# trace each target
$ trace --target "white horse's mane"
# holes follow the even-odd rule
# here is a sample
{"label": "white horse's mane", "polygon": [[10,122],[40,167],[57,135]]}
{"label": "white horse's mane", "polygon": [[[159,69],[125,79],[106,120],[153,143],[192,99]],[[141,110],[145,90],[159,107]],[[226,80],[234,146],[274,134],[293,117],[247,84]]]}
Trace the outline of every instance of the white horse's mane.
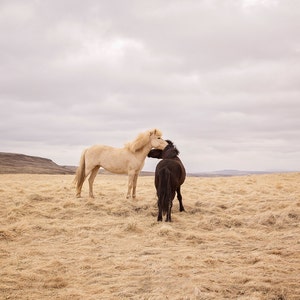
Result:
{"label": "white horse's mane", "polygon": [[129,142],[125,144],[125,148],[129,150],[134,153],[138,151],[144,147],[149,141],[151,135],[154,134],[159,137],[163,136],[162,135],[162,132],[158,129],[152,129],[154,130],[149,130],[145,132],[139,134],[136,138],[136,139],[131,142]]}

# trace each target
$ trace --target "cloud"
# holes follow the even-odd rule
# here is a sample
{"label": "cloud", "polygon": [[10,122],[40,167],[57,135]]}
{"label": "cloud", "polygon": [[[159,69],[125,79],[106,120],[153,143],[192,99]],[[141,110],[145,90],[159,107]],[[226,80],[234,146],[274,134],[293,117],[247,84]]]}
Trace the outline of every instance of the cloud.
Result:
{"label": "cloud", "polygon": [[[300,42],[299,21],[300,3],[294,0],[280,1],[199,1],[78,1],[27,1],[25,5],[21,0],[1,1],[0,8],[0,54],[1,151],[19,152],[49,157],[61,164],[76,164],[83,148],[96,143],[104,143],[119,147],[131,140],[140,132],[158,126],[167,138],[172,139],[181,151],[181,156],[190,171],[212,170],[226,168],[251,169],[268,169],[272,168],[299,169],[300,165],[296,157],[299,153],[300,110],[298,102],[300,91],[299,56]],[[145,168],[153,168],[153,162],[147,161]]]}

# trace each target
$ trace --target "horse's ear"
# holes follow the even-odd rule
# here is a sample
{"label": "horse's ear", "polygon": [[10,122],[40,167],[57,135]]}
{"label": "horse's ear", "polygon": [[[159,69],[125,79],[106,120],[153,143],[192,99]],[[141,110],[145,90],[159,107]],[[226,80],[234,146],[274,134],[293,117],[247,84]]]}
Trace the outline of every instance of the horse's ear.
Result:
{"label": "horse's ear", "polygon": [[162,132],[158,129],[154,128],[156,129],[150,130],[150,136],[153,135],[160,136],[161,137],[162,136]]}
{"label": "horse's ear", "polygon": [[150,136],[154,135],[156,131],[156,129],[152,130],[150,130],[149,133]]}

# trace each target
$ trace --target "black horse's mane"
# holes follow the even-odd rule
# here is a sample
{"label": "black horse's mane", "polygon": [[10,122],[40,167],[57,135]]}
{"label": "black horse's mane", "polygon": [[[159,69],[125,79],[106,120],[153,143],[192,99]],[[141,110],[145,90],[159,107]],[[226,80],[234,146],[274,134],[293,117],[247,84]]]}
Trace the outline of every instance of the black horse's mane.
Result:
{"label": "black horse's mane", "polygon": [[168,144],[162,151],[162,158],[174,158],[178,156],[179,155],[179,151],[173,143],[172,141],[168,140],[166,140]]}

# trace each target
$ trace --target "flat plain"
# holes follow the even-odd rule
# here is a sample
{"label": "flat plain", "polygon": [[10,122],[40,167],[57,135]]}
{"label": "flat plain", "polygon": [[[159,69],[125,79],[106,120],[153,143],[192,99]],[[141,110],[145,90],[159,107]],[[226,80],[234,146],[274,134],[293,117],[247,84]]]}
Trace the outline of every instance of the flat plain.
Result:
{"label": "flat plain", "polygon": [[182,189],[185,212],[178,212],[178,200],[174,199],[172,213],[173,223],[156,222],[157,215],[156,198],[153,176],[138,177],[137,199],[126,199],[127,177],[119,175],[97,175],[94,188],[95,199],[88,198],[88,184],[84,184],[82,198],[75,198],[75,189],[72,183],[74,176],[68,175],[0,174],[0,299],[203,299],[271,299],[275,300],[300,299],[300,173],[205,178],[199,177],[187,177]]}

